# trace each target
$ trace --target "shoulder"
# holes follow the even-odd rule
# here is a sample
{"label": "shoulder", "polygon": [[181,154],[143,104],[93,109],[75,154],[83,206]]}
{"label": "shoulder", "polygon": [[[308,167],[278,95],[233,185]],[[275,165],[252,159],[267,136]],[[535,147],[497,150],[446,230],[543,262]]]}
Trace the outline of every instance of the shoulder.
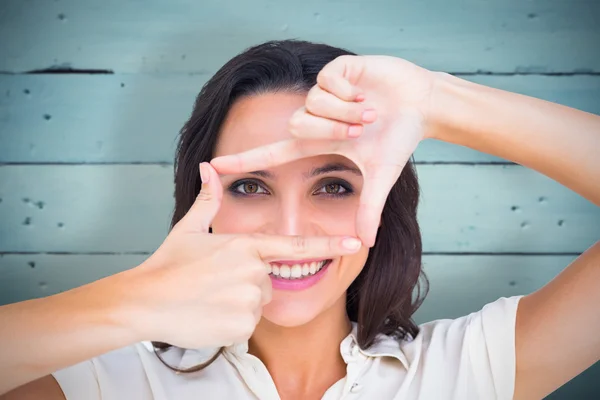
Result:
{"label": "shoulder", "polygon": [[518,305],[522,296],[504,297],[487,304],[481,309],[465,316],[454,319],[440,319],[419,325],[419,334],[413,339],[405,342],[405,346],[419,346],[427,349],[431,346],[443,346],[448,349],[459,347],[465,344],[465,340],[486,339],[506,339],[506,334],[514,337],[516,317]]}
{"label": "shoulder", "polygon": [[415,338],[401,343],[402,350],[415,374],[423,385],[444,385],[459,392],[469,394],[474,393],[482,398],[512,398],[516,365],[515,348],[515,329],[517,308],[522,295],[506,298],[501,298],[484,306],[481,310],[456,319],[443,319],[421,324],[419,333]]}

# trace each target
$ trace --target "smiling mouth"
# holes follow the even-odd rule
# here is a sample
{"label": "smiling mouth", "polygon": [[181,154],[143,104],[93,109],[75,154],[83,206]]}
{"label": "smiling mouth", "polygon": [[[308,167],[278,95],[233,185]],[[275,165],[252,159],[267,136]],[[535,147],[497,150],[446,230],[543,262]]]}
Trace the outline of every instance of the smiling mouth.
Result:
{"label": "smiling mouth", "polygon": [[325,259],[325,260],[306,262],[300,262],[296,264],[271,262],[268,268],[269,275],[276,278],[290,280],[300,280],[315,275],[324,268],[328,266],[333,260],[331,259]]}

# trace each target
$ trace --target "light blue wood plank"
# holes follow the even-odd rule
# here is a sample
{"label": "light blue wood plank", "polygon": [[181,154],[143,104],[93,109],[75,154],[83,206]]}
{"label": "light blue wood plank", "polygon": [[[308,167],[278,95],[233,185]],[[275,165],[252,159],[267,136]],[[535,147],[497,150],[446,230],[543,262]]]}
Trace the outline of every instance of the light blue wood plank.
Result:
{"label": "light blue wood plank", "polygon": [[0,256],[0,305],[51,295],[77,287],[120,272],[136,266],[145,260],[147,256],[139,255],[61,255],[35,254],[29,255],[5,254]]}
{"label": "light blue wood plank", "polygon": [[[155,250],[166,235],[172,208],[172,168],[153,165],[104,165],[96,166],[0,166],[0,239],[0,252],[150,252]],[[419,210],[419,220],[423,233],[425,252],[517,252],[566,253],[581,252],[600,237],[600,209],[561,185],[531,170],[519,166],[461,165],[418,165],[418,172],[423,194]]]}
{"label": "light blue wood plank", "polygon": [[456,318],[481,309],[484,305],[501,297],[506,297],[529,294],[542,287],[574,260],[577,256],[542,256],[524,255],[520,256],[502,255],[475,255],[463,256],[427,255],[423,258],[423,266],[430,284],[430,291],[421,307],[415,315],[415,320],[420,323],[437,319]]}
{"label": "light blue wood plank", "polygon": [[[177,133],[191,112],[194,99],[210,75],[162,74],[77,76],[59,75],[0,75],[0,162],[121,162],[141,162],[172,163]],[[556,102],[600,115],[600,76],[473,76],[467,78],[475,82]],[[486,162],[503,160],[462,147],[431,140],[421,144],[415,154],[415,160],[423,162]]]}
{"label": "light blue wood plank", "polygon": [[0,162],[173,162],[177,134],[192,110],[194,99],[206,80],[205,76],[170,75],[74,76],[61,75],[43,76],[22,75],[18,76],[0,76]]}
{"label": "light blue wood plank", "polygon": [[0,15],[0,37],[11,39],[0,42],[0,71],[23,71],[61,65],[89,69],[111,69],[119,72],[190,71],[213,71],[226,60],[244,48],[271,39],[300,38],[342,46],[363,54],[387,54],[401,56],[430,68],[455,71],[555,72],[600,71],[600,53],[596,50],[600,38],[597,17],[600,13],[600,4],[594,0],[550,0],[542,1],[500,0],[481,2],[466,0],[457,1],[433,0],[406,2],[379,0],[366,3],[360,0],[254,1],[221,2],[216,0],[139,1],[131,0],[88,1],[64,0],[59,2],[5,0]]}

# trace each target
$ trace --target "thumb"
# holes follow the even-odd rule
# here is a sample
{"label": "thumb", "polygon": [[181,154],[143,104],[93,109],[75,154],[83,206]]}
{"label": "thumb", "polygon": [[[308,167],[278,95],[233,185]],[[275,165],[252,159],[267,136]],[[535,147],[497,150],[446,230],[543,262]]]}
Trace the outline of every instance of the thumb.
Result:
{"label": "thumb", "polygon": [[183,225],[190,230],[199,231],[207,234],[210,226],[220,207],[222,199],[223,191],[219,176],[213,167],[208,162],[204,162],[199,165],[200,174],[202,183],[201,189],[197,196],[195,201],[188,212],[182,220]]}
{"label": "thumb", "polygon": [[360,204],[357,213],[357,235],[366,246],[370,247],[374,246],[377,232],[380,223],[382,212],[390,190],[397,179],[397,166],[385,166],[379,165],[376,171],[369,171],[365,177],[360,199]]}

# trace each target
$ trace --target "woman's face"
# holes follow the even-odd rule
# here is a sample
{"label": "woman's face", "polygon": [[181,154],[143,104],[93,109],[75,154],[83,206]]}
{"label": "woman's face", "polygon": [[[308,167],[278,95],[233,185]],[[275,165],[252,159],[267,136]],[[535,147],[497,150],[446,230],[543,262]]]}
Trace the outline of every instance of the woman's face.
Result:
{"label": "woman's face", "polygon": [[[324,155],[299,160],[267,170],[243,174],[222,176],[224,194],[221,208],[213,221],[212,228],[214,233],[259,233],[283,235],[341,235],[356,236],[355,218],[363,182],[362,176],[353,163],[344,157],[336,155]],[[271,264],[272,269],[273,299],[263,310],[263,317],[275,324],[288,327],[305,324],[335,304],[339,304],[347,289],[362,269],[368,256],[368,248],[364,247],[354,255],[332,258],[319,270],[323,260],[307,260],[303,263],[295,263],[283,260]],[[291,138],[291,134],[287,131],[288,122],[295,110],[304,105],[305,96],[291,93],[271,93],[242,98],[233,105],[222,128],[217,145],[215,156],[232,154]]]}

